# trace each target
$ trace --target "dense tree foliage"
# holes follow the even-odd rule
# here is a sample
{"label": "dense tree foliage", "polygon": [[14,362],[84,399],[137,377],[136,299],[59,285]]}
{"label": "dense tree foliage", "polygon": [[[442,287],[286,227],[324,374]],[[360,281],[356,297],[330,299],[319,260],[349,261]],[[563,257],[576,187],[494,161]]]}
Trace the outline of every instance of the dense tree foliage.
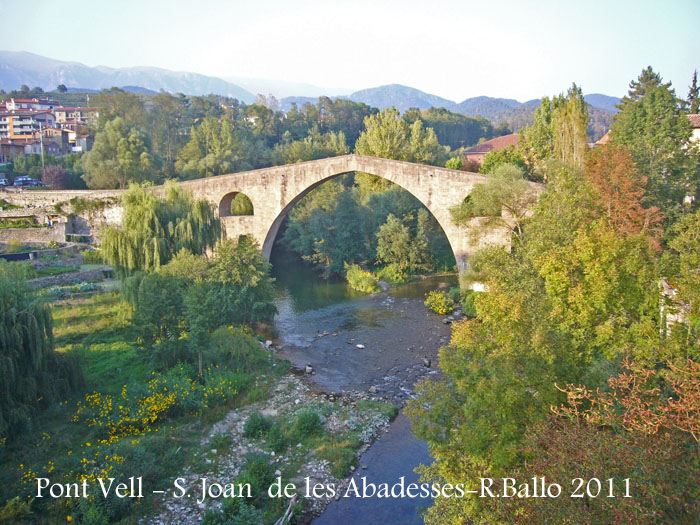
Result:
{"label": "dense tree foliage", "polygon": [[[626,363],[619,374],[610,378],[606,390],[593,392],[586,388],[569,386],[564,390],[568,400],[545,420],[532,426],[524,438],[521,452],[528,462],[512,473],[518,480],[544,476],[548,480],[574,480],[581,477],[586,483],[580,491],[584,498],[561,497],[545,501],[519,498],[513,498],[492,506],[498,521],[513,523],[565,522],[574,515],[578,521],[594,523],[630,522],[641,523],[675,523],[692,522],[699,511],[700,479],[694,474],[699,470],[698,440],[700,436],[700,365],[689,361],[678,367],[671,365],[664,376],[656,371],[638,367],[635,363]],[[598,497],[587,496],[597,494],[598,486],[592,479],[600,479],[600,493]],[[629,479],[629,490],[626,486],[625,479]],[[611,490],[615,500],[609,498]]]}
{"label": "dense tree foliage", "polygon": [[413,107],[402,116],[410,125],[419,119],[425,127],[433,129],[441,145],[449,146],[453,150],[474,145],[481,139],[490,139],[494,137],[510,133],[510,129],[504,128],[495,129],[490,121],[482,117],[471,117],[450,111],[444,108],[430,108],[422,111]]}
{"label": "dense tree foliage", "polygon": [[547,161],[554,159],[580,168],[584,161],[588,148],[586,131],[589,120],[587,106],[580,88],[574,84],[566,93],[555,97],[550,101],[548,97],[543,98],[536,110],[533,124],[522,130],[519,138],[518,147],[528,166],[529,170],[537,174],[537,179],[546,180],[548,175],[546,171]]}
{"label": "dense tree foliage", "polygon": [[166,195],[164,199],[160,199],[145,186],[132,185],[123,198],[124,215],[122,228],[109,227],[104,230],[102,244],[102,252],[107,262],[127,272],[138,270],[151,270],[165,264],[177,253],[183,249],[195,254],[200,254],[213,247],[220,238],[221,230],[219,219],[215,218],[213,207],[205,200],[194,200],[192,196],[172,183],[166,187]]}
{"label": "dense tree foliage", "polygon": [[341,131],[337,133],[332,131],[325,134],[320,134],[316,128],[312,128],[307,136],[300,140],[291,141],[291,134],[287,131],[283,137],[281,142],[275,146],[273,153],[273,158],[276,164],[290,164],[298,162],[307,161],[346,154],[349,150],[344,133]]}
{"label": "dense tree foliage", "polygon": [[454,221],[458,224],[465,224],[476,216],[481,219],[479,227],[474,226],[472,236],[478,236],[483,234],[485,229],[489,229],[495,226],[503,227],[514,230],[518,238],[523,234],[522,225],[527,215],[537,200],[537,191],[524,177],[524,171],[516,164],[501,164],[490,175],[486,183],[476,185],[470,195],[465,199],[461,205],[450,210]]}
{"label": "dense tree foliage", "polygon": [[38,408],[46,407],[52,403],[61,400],[79,385],[83,379],[76,361],[54,352],[51,313],[41,298],[27,288],[26,283],[28,267],[0,260],[0,442],[13,438],[31,429],[34,414]]}
{"label": "dense tree foliage", "polygon": [[636,81],[631,81],[629,94],[623,98],[611,129],[613,142],[625,146],[630,152],[640,173],[647,179],[649,204],[659,207],[667,217],[672,218],[682,212],[684,196],[697,194],[699,181],[697,147],[690,142],[691,130],[689,121],[669,83],[664,83],[661,77],[650,68],[645,69]]}
{"label": "dense tree foliage", "polygon": [[[433,165],[442,165],[446,160],[447,154],[444,148],[439,143],[433,128],[424,128],[422,120],[416,120],[411,124],[401,117],[396,108],[386,109],[375,115],[365,117],[365,129],[360,135],[355,146],[355,150],[358,154]],[[361,192],[365,198],[374,192],[388,189],[391,182],[371,174],[359,173],[357,177],[357,182]]]}
{"label": "dense tree foliage", "polygon": [[274,295],[273,280],[269,277],[270,265],[264,258],[257,244],[244,236],[237,242],[230,239],[218,244],[212,259],[208,261],[203,255],[195,255],[183,247],[170,262],[151,272],[139,272],[127,278],[124,283],[124,292],[133,309],[133,323],[142,342],[153,349],[155,358],[167,366],[173,365],[178,359],[190,361],[198,354],[201,371],[203,353],[210,344],[209,336],[219,327],[240,324],[253,324],[271,319],[276,310],[272,302]]}
{"label": "dense tree foliage", "polygon": [[91,151],[84,155],[83,160],[84,178],[89,188],[126,188],[130,183],[153,180],[156,174],[156,167],[154,159],[150,152],[150,145],[148,137],[138,129],[129,125],[120,116],[106,123],[103,129],[96,135],[95,142]]}
{"label": "dense tree foliage", "polygon": [[[440,108],[410,110],[402,117],[392,113],[396,138],[383,137],[379,144],[367,126],[368,122],[376,123],[378,109],[347,100],[320,97],[315,104],[306,103],[300,108],[293,104],[291,109],[282,112],[280,103],[273,97],[259,97],[254,104],[245,105],[235,99],[213,95],[188,97],[182,94],[137,95],[114,87],[90,98],[90,105],[100,110],[99,121],[89,129],[96,135],[98,153],[91,156],[85,179],[91,188],[126,187],[128,183],[172,178],[185,179],[217,175],[344,154],[361,143],[359,152],[442,166],[449,157],[446,149],[458,149],[509,132],[507,126],[493,127],[487,119],[469,117]],[[390,142],[395,139],[401,141],[400,148]],[[383,125],[391,127],[384,114]],[[73,95],[56,93],[58,97]]]}
{"label": "dense tree foliage", "polygon": [[513,146],[509,146],[503,149],[489,152],[484,156],[484,160],[479,170],[482,173],[493,173],[500,165],[508,164],[517,166],[526,172],[527,168],[527,164],[520,150]]}
{"label": "dense tree foliage", "polygon": [[[428,440],[435,463],[423,471],[426,479],[469,483],[480,476],[511,476],[521,468],[529,449],[522,436],[529,430],[538,436],[547,431],[549,407],[561,404],[566,397],[555,385],[582,384],[592,389],[602,386],[617,368],[623,357],[631,357],[641,366],[659,369],[692,355],[687,343],[663,337],[661,328],[658,261],[648,229],[642,228],[636,220],[621,226],[614,206],[616,189],[606,193],[582,177],[578,169],[561,164],[550,164],[547,190],[535,208],[532,217],[524,219],[519,245],[511,254],[500,248],[485,249],[471,260],[471,275],[486,282],[489,292],[476,297],[477,318],[455,324],[451,344],[440,351],[440,366],[447,377],[441,381],[424,383],[420,399],[411,405],[410,413],[419,435]],[[476,522],[500,521],[508,511],[505,503],[474,498],[438,498],[426,517],[429,523],[462,523],[466,517]],[[607,152],[600,152],[591,165],[597,172],[590,178],[612,180],[635,175],[624,170],[613,174],[615,166],[605,166]],[[643,200],[641,178],[633,179],[635,211]],[[645,462],[645,456],[636,454],[631,464]],[[547,438],[563,445],[566,435]],[[555,467],[557,461],[554,450],[549,465]]]}
{"label": "dense tree foliage", "polygon": [[586,162],[585,176],[597,191],[600,203],[612,226],[619,234],[635,234],[644,231],[651,231],[654,238],[659,237],[662,215],[657,207],[645,208],[643,200],[647,179],[639,174],[632,156],[627,149],[622,146],[609,144],[598,147],[590,153]]}

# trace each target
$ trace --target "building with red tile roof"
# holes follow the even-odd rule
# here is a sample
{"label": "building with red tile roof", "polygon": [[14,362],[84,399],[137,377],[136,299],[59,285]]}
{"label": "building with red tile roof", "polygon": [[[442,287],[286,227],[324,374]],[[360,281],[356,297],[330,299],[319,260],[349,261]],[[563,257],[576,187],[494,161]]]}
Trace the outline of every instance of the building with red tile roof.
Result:
{"label": "building with red tile roof", "polygon": [[464,153],[464,162],[473,164],[478,163],[479,165],[483,164],[483,161],[486,154],[495,151],[499,151],[511,146],[517,147],[518,141],[518,134],[516,133],[494,138],[484,142],[466,150]]}

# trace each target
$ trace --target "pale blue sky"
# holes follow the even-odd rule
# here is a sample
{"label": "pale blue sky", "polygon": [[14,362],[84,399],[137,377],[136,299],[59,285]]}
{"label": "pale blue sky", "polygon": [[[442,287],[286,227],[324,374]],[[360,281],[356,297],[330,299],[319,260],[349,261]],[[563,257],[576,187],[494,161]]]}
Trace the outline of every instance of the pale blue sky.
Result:
{"label": "pale blue sky", "polygon": [[259,0],[255,1],[185,0],[156,1],[140,0],[88,1],[0,0],[0,49],[28,51],[58,59],[116,67],[143,65],[196,72],[220,77],[237,76],[279,79],[333,87],[357,89],[392,83],[404,84],[456,101],[481,94],[524,100],[562,92],[574,81],[587,93],[599,92],[619,96],[625,93],[629,82],[650,64],[685,97],[693,69],[700,69],[700,0],[576,1],[558,0],[516,1],[379,1]]}

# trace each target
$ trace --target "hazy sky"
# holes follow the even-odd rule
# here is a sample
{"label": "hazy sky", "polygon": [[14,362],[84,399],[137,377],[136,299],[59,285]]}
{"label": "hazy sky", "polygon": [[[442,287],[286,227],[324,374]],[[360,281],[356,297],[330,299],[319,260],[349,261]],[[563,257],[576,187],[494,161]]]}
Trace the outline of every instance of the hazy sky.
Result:
{"label": "hazy sky", "polygon": [[525,100],[562,92],[574,81],[587,93],[599,92],[620,97],[643,68],[650,64],[685,97],[693,70],[700,69],[700,0],[597,0],[477,1],[425,0],[375,1],[259,0],[255,1],[187,0],[152,1],[144,0],[82,1],[0,0],[0,49],[28,51],[62,60],[75,61],[91,66],[154,66],[224,77],[236,76],[278,79],[324,86],[358,89],[392,83],[404,84],[456,101],[481,94]]}

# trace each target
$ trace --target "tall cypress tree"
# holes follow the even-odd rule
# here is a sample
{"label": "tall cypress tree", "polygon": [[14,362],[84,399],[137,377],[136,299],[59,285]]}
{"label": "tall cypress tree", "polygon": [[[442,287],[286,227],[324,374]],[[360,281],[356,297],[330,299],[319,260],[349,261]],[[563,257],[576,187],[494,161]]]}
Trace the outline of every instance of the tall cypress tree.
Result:
{"label": "tall cypress tree", "polygon": [[691,84],[689,87],[689,91],[687,100],[689,108],[689,112],[692,114],[697,114],[700,109],[700,88],[697,81],[697,70],[695,70],[693,76]]}

